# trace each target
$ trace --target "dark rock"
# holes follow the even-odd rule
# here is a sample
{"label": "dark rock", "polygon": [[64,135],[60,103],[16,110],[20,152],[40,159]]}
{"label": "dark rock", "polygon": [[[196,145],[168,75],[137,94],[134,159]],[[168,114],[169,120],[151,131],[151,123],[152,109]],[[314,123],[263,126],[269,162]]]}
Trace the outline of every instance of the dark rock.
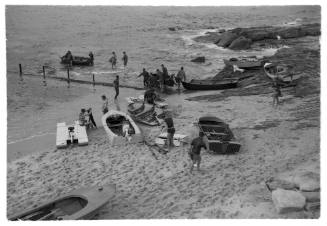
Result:
{"label": "dark rock", "polygon": [[171,31],[176,31],[176,28],[174,27],[169,27],[168,29]]}
{"label": "dark rock", "polygon": [[204,63],[205,61],[205,57],[203,56],[199,57],[195,57],[197,58],[191,60],[191,62]]}
{"label": "dark rock", "polygon": [[229,46],[230,49],[236,50],[240,50],[249,49],[251,46],[252,40],[244,37],[245,36],[241,36],[239,37],[232,42]]}
{"label": "dark rock", "polygon": [[219,29],[218,33],[223,33],[227,31],[224,29]]}
{"label": "dark rock", "polygon": [[306,202],[320,202],[320,192],[301,192],[302,195],[306,198]]}
{"label": "dark rock", "polygon": [[225,48],[229,46],[237,37],[238,39],[238,35],[234,33],[230,32],[226,32],[222,34],[220,38],[215,44],[219,45],[217,46],[225,47]]}

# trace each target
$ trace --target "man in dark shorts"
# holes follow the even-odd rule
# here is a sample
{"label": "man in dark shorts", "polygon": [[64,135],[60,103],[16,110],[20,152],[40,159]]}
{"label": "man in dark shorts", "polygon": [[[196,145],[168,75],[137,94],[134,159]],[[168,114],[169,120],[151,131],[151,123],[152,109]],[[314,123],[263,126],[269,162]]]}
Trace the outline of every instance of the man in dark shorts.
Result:
{"label": "man in dark shorts", "polygon": [[114,99],[118,99],[117,98],[119,94],[119,77],[117,74],[116,78],[113,83],[114,85],[115,90],[116,94],[114,98]]}
{"label": "man in dark shorts", "polygon": [[164,122],[166,123],[167,131],[167,141],[168,151],[170,151],[171,147],[175,146],[174,145],[173,143],[173,139],[175,132],[175,130],[173,120],[171,114],[167,111],[166,110],[165,115]]}
{"label": "man in dark shorts", "polygon": [[143,76],[143,81],[144,87],[148,87],[149,85],[149,80],[150,76],[148,72],[147,72],[145,68],[144,67],[142,73],[139,74],[138,77]]}
{"label": "man in dark shorts", "polygon": [[203,132],[200,132],[198,137],[192,140],[189,153],[190,157],[192,161],[192,165],[190,170],[191,174],[192,172],[195,164],[197,166],[197,170],[200,171],[201,155],[200,156],[201,148],[203,148],[207,149],[206,145],[203,140],[204,134]]}

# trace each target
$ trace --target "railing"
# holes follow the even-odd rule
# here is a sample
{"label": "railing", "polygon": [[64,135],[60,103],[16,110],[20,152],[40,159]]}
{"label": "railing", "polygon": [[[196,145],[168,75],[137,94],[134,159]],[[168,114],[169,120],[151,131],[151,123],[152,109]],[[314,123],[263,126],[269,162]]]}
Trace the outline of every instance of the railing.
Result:
{"label": "railing", "polygon": [[[69,84],[72,82],[82,84],[90,84],[94,86],[99,85],[113,87],[113,83],[106,82],[102,81],[97,81],[95,80],[95,76],[92,72],[91,77],[92,80],[87,81],[89,80],[72,79],[70,76],[70,70],[68,66],[67,71],[67,77],[51,76],[46,76],[46,69],[47,67],[56,70],[56,69],[50,66],[42,66],[42,70],[43,80],[45,83],[46,79],[46,78],[60,81],[65,81]],[[23,75],[26,76],[40,77],[40,75],[39,74],[31,73],[23,73],[23,69],[22,64],[19,64],[19,75],[22,79]],[[125,85],[123,84],[119,86],[125,88],[130,88],[139,90],[143,90],[145,88],[137,87],[138,86]],[[17,72],[12,72],[15,73]]]}

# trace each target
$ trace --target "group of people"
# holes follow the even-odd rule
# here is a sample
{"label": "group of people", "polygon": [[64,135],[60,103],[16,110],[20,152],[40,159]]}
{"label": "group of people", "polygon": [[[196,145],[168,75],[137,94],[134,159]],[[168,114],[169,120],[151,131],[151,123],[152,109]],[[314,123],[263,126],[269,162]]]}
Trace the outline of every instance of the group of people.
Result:
{"label": "group of people", "polygon": [[[113,50],[112,55],[112,56],[109,60],[110,64],[111,62],[112,68],[112,69],[116,69],[117,61],[117,56],[115,52]],[[127,65],[128,61],[128,57],[125,51],[123,51],[123,55],[122,59],[124,67],[124,69]]]}
{"label": "group of people", "polygon": [[139,77],[143,76],[143,81],[144,87],[149,88],[159,88],[163,93],[166,89],[167,83],[172,82],[173,84],[177,84],[179,90],[182,81],[186,81],[186,77],[185,72],[183,67],[181,67],[176,76],[174,75],[169,76],[167,67],[166,67],[162,64],[161,66],[162,70],[161,72],[158,68],[155,73],[149,73],[144,67],[143,70],[137,77]]}

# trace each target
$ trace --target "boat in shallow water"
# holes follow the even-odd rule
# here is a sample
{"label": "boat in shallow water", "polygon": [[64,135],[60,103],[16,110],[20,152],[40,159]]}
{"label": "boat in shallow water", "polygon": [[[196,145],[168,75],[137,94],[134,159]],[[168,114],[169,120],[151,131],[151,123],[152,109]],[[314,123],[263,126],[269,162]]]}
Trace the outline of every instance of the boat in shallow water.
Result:
{"label": "boat in shallow water", "polygon": [[185,89],[192,90],[219,90],[226,89],[237,88],[238,82],[239,81],[235,79],[215,80],[199,80],[193,79],[189,82],[186,82],[182,81],[182,84]]}
{"label": "boat in shallow water", "polygon": [[71,192],[67,194],[38,206],[36,206],[29,210],[26,210],[21,213],[8,217],[9,220],[14,221],[18,220],[29,221],[52,220],[71,220],[92,219],[97,212],[100,208],[107,204],[114,195],[116,191],[116,186],[112,184],[108,185],[105,185],[101,187],[97,186],[79,189]]}
{"label": "boat in shallow water", "polygon": [[199,117],[198,125],[201,132],[203,132],[207,140],[209,147],[209,149],[213,151],[218,154],[231,154],[235,153],[239,151],[241,146],[238,142],[235,141],[235,138],[232,132],[227,124],[220,119],[214,116],[204,116],[200,118]]}
{"label": "boat in shallow water", "polygon": [[93,66],[93,62],[92,62],[91,58],[87,57],[75,56],[73,56],[72,61],[68,58],[64,57],[66,56],[61,56],[63,57],[60,57],[62,65],[63,64],[69,64],[71,63],[72,65],[81,66]]}
{"label": "boat in shallow water", "polygon": [[114,110],[111,110],[102,116],[102,123],[107,134],[109,138],[111,145],[117,145],[129,143],[136,143],[143,142],[143,138],[141,132],[139,128],[130,116],[123,112]]}

